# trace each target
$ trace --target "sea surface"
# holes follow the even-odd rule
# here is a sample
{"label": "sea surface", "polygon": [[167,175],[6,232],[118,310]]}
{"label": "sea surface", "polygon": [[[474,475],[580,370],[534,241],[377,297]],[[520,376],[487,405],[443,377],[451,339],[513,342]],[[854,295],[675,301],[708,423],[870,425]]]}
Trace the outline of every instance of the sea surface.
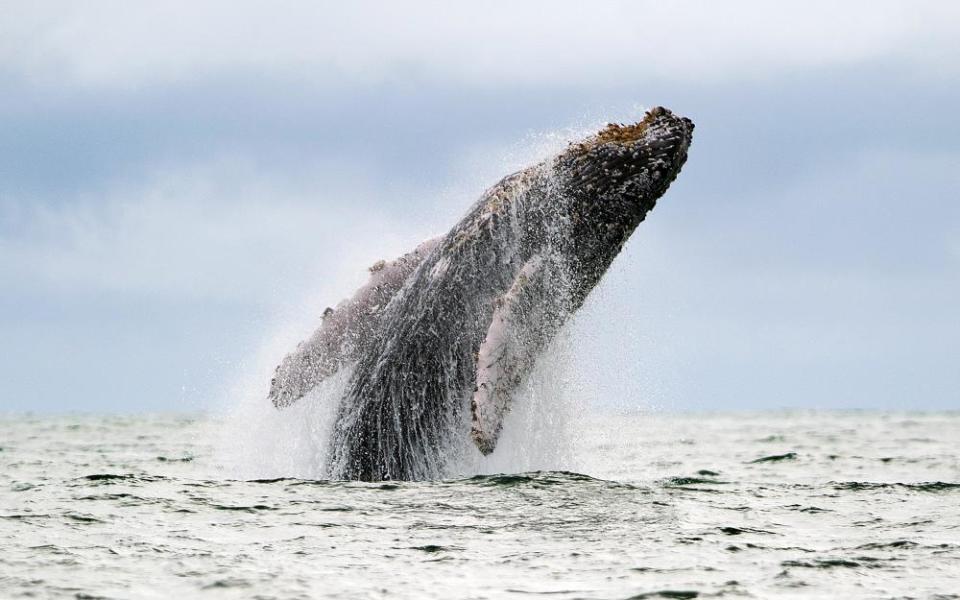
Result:
{"label": "sea surface", "polygon": [[121,416],[0,416],[0,598],[611,598],[960,598],[960,413],[773,412],[712,414],[595,414],[579,417],[571,451],[573,469],[477,475],[432,482],[363,484],[287,477],[238,478],[222,454],[220,417],[163,415]]}

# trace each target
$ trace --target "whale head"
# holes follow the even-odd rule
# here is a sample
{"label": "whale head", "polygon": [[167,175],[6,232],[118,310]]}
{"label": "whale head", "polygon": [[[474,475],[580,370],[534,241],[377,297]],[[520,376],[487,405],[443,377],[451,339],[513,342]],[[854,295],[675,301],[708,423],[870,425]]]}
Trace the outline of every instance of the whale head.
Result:
{"label": "whale head", "polygon": [[666,108],[657,107],[648,111],[641,121],[631,125],[611,124],[587,139],[572,144],[553,161],[553,172],[565,202],[563,235],[575,260],[584,294],[595,285],[635,229],[676,178],[686,161],[694,127],[690,119],[676,115]]}
{"label": "whale head", "polygon": [[586,214],[595,208],[607,214],[614,211],[633,216],[644,215],[678,175],[686,160],[694,126],[690,119],[676,115],[666,108],[656,107],[647,112],[641,121],[628,125],[611,123],[594,135],[572,144],[556,158],[555,169],[569,189],[582,196],[587,206],[578,207]]}

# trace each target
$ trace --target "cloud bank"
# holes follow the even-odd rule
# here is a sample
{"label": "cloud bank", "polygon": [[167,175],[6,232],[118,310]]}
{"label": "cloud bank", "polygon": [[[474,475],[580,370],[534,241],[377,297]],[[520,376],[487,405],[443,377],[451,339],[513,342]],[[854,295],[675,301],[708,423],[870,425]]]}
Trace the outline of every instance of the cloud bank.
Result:
{"label": "cloud bank", "polygon": [[952,3],[931,1],[781,2],[744,1],[734,2],[488,2],[472,4],[439,2],[281,2],[269,6],[224,1],[141,3],[103,1],[91,3],[53,2],[23,6],[0,26],[0,66],[39,82],[100,87],[127,87],[194,79],[225,71],[314,73],[326,80],[339,79],[353,83],[431,79],[483,87],[502,85],[560,83],[575,85],[603,84],[612,80],[653,78],[696,82],[763,77],[784,70],[836,68],[865,63],[895,62],[913,69],[955,72],[956,64],[939,60],[954,51],[960,7]]}

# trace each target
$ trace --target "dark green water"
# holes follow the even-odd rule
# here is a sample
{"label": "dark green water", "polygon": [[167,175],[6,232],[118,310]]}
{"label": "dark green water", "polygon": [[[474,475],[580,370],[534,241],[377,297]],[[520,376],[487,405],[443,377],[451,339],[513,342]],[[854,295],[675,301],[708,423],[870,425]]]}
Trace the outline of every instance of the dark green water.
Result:
{"label": "dark green water", "polygon": [[[95,417],[7,417],[0,420],[0,586],[1,598],[531,598],[708,598],[712,597],[879,598],[960,598],[960,414],[805,412],[695,415],[595,415],[578,419],[568,454],[539,457],[547,471],[480,475],[426,483],[359,484],[293,478],[309,471],[310,454],[275,460],[267,443],[256,448],[262,463],[248,456],[244,481],[223,450],[221,421],[173,416]],[[296,453],[309,446],[279,439],[273,445],[275,453]],[[518,466],[538,466],[535,458]]]}

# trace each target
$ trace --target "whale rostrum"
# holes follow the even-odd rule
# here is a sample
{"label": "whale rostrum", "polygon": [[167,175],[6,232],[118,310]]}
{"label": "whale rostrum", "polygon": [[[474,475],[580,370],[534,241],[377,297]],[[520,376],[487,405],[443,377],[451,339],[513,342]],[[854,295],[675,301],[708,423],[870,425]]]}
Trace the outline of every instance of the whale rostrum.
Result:
{"label": "whale rostrum", "polygon": [[325,311],[320,328],[281,362],[270,385],[269,398],[279,409],[291,404],[340,371],[347,376],[330,441],[328,474],[331,478],[369,480],[442,478],[449,449],[469,436],[482,454],[494,452],[512,399],[542,353],[596,285],[633,232],[678,175],[686,160],[694,124],[660,106],[649,111],[640,122],[629,125],[611,124],[594,135],[570,145],[556,156],[508,176],[484,193],[457,225],[443,236],[424,242],[411,252],[391,262],[380,261],[371,267],[370,280],[352,297]]}

